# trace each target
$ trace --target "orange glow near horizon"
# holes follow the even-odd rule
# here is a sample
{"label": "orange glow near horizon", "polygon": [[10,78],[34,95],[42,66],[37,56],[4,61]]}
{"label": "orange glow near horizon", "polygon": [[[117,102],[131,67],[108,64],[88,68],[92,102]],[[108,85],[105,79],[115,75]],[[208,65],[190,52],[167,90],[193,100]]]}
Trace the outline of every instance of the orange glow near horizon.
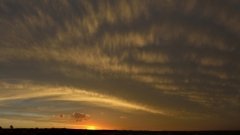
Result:
{"label": "orange glow near horizon", "polygon": [[93,130],[98,130],[102,128],[95,124],[84,124],[82,125],[72,125],[71,128],[76,129],[80,129]]}
{"label": "orange glow near horizon", "polygon": [[91,125],[87,125],[86,128],[88,130],[96,130],[98,128],[95,126]]}

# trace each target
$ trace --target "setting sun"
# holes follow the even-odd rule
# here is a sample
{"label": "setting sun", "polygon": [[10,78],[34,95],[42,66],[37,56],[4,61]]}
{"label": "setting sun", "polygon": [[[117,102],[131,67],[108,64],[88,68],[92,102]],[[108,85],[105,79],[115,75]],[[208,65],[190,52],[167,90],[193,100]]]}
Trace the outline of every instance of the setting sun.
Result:
{"label": "setting sun", "polygon": [[85,129],[90,130],[96,130],[96,127],[91,125],[89,125],[85,127],[87,128]]}

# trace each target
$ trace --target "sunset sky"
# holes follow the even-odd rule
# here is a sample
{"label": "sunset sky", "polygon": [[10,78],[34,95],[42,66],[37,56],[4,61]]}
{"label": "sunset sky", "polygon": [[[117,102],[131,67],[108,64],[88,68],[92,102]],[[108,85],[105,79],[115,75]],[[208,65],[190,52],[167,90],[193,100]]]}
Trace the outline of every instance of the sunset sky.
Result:
{"label": "sunset sky", "polygon": [[151,130],[229,130],[240,129],[240,0],[234,0],[0,0],[0,126],[6,128],[12,125],[17,128],[49,128],[53,127],[62,128],[112,129]]}

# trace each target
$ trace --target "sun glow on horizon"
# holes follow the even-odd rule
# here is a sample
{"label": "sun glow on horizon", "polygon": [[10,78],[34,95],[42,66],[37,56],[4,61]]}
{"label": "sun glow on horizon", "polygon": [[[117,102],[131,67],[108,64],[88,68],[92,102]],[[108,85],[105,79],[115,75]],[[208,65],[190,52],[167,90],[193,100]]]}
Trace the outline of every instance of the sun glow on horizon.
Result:
{"label": "sun glow on horizon", "polygon": [[97,129],[96,126],[91,125],[87,125],[86,128],[88,130],[96,130]]}

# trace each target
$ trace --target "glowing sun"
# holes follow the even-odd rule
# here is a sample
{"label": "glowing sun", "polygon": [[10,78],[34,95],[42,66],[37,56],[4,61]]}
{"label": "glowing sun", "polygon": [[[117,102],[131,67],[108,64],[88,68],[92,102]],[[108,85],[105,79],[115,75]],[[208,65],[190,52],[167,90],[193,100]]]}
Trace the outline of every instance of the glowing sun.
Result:
{"label": "glowing sun", "polygon": [[96,130],[96,127],[91,125],[89,125],[85,127],[87,128],[85,129],[90,130]]}

